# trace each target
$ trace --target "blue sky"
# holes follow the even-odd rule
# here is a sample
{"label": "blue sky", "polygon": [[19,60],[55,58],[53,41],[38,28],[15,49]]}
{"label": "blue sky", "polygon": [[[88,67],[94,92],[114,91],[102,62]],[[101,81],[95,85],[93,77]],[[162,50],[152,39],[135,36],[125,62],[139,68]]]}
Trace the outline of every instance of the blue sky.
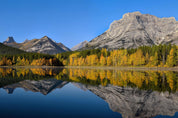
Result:
{"label": "blue sky", "polygon": [[85,40],[89,41],[101,34],[108,29],[110,24],[115,20],[118,20],[122,18],[123,14],[130,12],[139,11],[144,14],[150,14],[154,15],[158,17],[174,17],[178,20],[178,0],[0,0],[0,43],[7,39],[8,36],[13,36],[17,43],[23,42],[26,38],[30,40],[36,38],[40,38],[46,35],[51,38],[57,42],[61,42],[65,45],[70,48],[79,43]]}

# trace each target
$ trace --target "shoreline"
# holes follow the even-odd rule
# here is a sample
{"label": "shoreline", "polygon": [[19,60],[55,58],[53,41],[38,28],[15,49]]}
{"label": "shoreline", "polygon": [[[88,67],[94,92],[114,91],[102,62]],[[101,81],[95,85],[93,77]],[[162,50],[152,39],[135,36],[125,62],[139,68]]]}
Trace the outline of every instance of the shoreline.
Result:
{"label": "shoreline", "polygon": [[123,67],[119,67],[107,66],[65,66],[65,68],[72,68],[87,69],[96,69],[111,70],[139,70],[144,71],[148,70],[153,71],[151,70],[156,71],[177,71],[178,73],[178,67],[168,67],[170,68],[166,67],[125,67],[127,66]]}
{"label": "shoreline", "polygon": [[151,71],[177,71],[178,73],[178,67],[131,67],[127,66],[121,67],[105,66],[0,66],[0,68],[71,68],[86,69],[94,69],[109,70],[135,70],[140,71],[138,70],[143,71],[148,71],[146,70]]}

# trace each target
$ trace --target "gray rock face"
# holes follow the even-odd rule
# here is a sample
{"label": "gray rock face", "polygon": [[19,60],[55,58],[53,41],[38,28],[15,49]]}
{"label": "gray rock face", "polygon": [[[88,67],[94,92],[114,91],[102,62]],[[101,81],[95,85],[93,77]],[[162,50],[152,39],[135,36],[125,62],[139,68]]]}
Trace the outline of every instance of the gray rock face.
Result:
{"label": "gray rock face", "polygon": [[110,109],[114,110],[113,111],[121,113],[123,118],[150,118],[159,115],[163,115],[174,116],[175,112],[178,112],[178,92],[174,93],[175,94],[166,92],[164,93],[160,93],[155,91],[147,90],[139,90],[136,88],[126,88],[114,86],[111,85],[107,87],[100,86],[98,87],[90,86],[86,86],[86,88],[92,92],[106,101],[109,105]]}
{"label": "gray rock face", "polygon": [[33,92],[39,92],[43,94],[43,95],[47,95],[49,93],[53,90],[57,88],[61,88],[69,82],[67,82],[54,79],[49,79],[51,80],[44,80],[34,81],[28,80],[22,81],[18,83],[10,85],[3,87],[3,89],[4,89],[10,94],[12,94],[14,90],[15,89],[19,87],[25,89],[25,90],[29,90]]}
{"label": "gray rock face", "polygon": [[[46,36],[42,37],[44,38],[39,39],[35,39],[35,41],[31,40],[33,41],[30,41],[34,43],[31,43],[31,45],[25,45],[21,48],[28,52],[35,52],[49,54],[55,54],[63,52],[65,52],[65,50],[60,47],[48,37]],[[26,42],[28,43],[30,44],[30,42]],[[24,47],[27,46],[29,47]]]}
{"label": "gray rock face", "polygon": [[64,50],[67,51],[72,51],[70,49],[63,44],[62,43],[58,43],[56,44]]}
{"label": "gray rock face", "polygon": [[145,45],[148,46],[152,45],[165,44],[170,43],[178,45],[178,21],[176,21],[174,17],[166,18],[159,18],[155,16],[147,14],[142,14],[139,12],[134,12],[132,13],[128,13],[124,15],[123,14],[123,18],[117,21],[112,22],[110,26],[110,27],[107,31],[90,41],[83,49],[104,48],[106,48],[110,50],[112,49],[125,48],[134,48]]}
{"label": "gray rock face", "polygon": [[74,51],[82,48],[86,46],[85,45],[89,42],[88,41],[84,41],[71,48],[72,51]]}
{"label": "gray rock face", "polygon": [[15,43],[15,39],[14,41],[13,37],[9,37],[6,39],[7,40],[3,42],[4,44],[9,43]]}

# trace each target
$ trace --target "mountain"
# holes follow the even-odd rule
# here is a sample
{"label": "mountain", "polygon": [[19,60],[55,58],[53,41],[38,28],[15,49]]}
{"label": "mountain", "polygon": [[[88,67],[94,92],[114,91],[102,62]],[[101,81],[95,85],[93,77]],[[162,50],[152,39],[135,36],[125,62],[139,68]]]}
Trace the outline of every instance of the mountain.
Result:
{"label": "mountain", "polygon": [[178,92],[175,93],[163,92],[160,93],[155,91],[149,90],[139,90],[138,88],[122,87],[114,86],[110,85],[105,87],[100,85],[101,86],[97,86],[85,85],[85,89],[86,88],[98,96],[106,101],[109,105],[110,109],[114,111],[114,112],[118,112],[121,113],[123,118],[151,118],[158,115],[174,116],[174,115],[178,110]]}
{"label": "mountain", "polygon": [[89,42],[87,41],[86,40],[82,42],[71,48],[72,51],[74,51],[82,48],[86,46],[85,45]]}
{"label": "mountain", "polygon": [[40,39],[34,39],[30,41],[27,41],[29,42],[23,44],[23,45],[19,48],[28,52],[35,52],[49,54],[55,54],[63,52],[65,52],[65,50],[64,50],[60,47],[53,41],[49,38],[49,37],[45,36]]}
{"label": "mountain", "polygon": [[7,40],[2,43],[15,43],[15,39],[14,41],[13,37],[9,37],[6,39]]}
{"label": "mountain", "polygon": [[37,81],[31,80],[25,80],[18,83],[12,84],[13,85],[8,85],[2,88],[4,89],[10,94],[12,94],[15,89],[18,88],[24,88],[22,89],[34,92],[39,92],[43,94],[44,95],[46,95],[52,91],[57,88],[61,88],[67,84],[69,83],[64,81],[54,79],[51,79],[47,80],[41,80]]}
{"label": "mountain", "polygon": [[30,41],[31,40],[26,39],[23,43],[26,43]]}
{"label": "mountain", "polygon": [[8,43],[3,43],[6,45],[13,47],[18,48],[25,51],[30,52],[34,52],[48,54],[55,54],[68,51],[72,51],[70,49],[65,46],[61,43],[57,43],[53,41],[53,40],[46,36],[45,36],[40,39],[36,39],[30,40],[26,39],[23,43],[18,43],[14,42]]}
{"label": "mountain", "polygon": [[148,46],[162,44],[166,44],[170,43],[178,45],[178,21],[176,21],[174,17],[166,18],[159,18],[155,16],[147,14],[142,14],[139,12],[134,12],[132,13],[128,13],[123,15],[122,19],[112,22],[109,29],[102,34],[90,41],[82,50],[86,49],[101,48],[106,48],[109,50],[121,48],[134,48],[145,45]]}
{"label": "mountain", "polygon": [[70,49],[61,43],[55,43],[64,50],[67,51],[72,51]]}
{"label": "mountain", "polygon": [[1,43],[0,44],[0,54],[17,54],[24,53],[26,52],[19,49],[5,45]]}

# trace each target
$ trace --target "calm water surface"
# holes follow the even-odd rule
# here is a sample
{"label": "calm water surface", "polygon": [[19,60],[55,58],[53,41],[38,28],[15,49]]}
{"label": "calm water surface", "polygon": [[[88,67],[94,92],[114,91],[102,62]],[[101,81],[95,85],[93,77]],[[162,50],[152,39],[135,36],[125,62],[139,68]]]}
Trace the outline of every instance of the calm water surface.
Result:
{"label": "calm water surface", "polygon": [[48,118],[101,118],[149,118],[153,117],[158,118],[178,118],[178,72],[166,71],[141,71],[107,70],[83,69],[71,69],[49,68],[0,68],[0,118]]}

